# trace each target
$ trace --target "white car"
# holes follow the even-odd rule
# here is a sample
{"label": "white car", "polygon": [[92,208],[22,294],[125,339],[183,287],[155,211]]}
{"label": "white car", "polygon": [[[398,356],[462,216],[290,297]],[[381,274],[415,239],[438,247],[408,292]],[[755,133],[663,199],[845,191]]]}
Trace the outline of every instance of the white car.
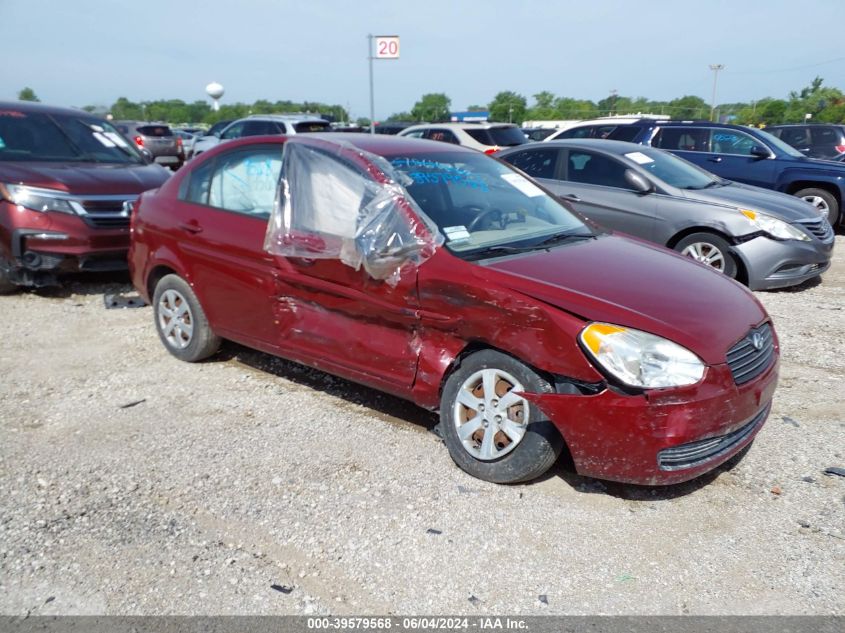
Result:
{"label": "white car", "polygon": [[233,121],[220,132],[218,136],[206,136],[196,141],[193,148],[192,156],[196,156],[224,141],[249,136],[284,134],[289,135],[310,132],[332,132],[331,123],[314,115],[300,114],[279,115],[271,114],[269,115],[254,115]]}
{"label": "white car", "polygon": [[528,139],[518,126],[513,124],[501,123],[431,123],[411,126],[399,132],[398,136],[428,139],[466,146],[491,154],[505,147],[509,147],[527,143]]}
{"label": "white car", "polygon": [[[644,118],[668,120],[672,117],[666,115],[640,114],[627,116],[612,116],[574,122],[561,128],[558,132],[545,138],[542,142],[574,138],[594,138],[603,139],[615,130],[618,126],[639,121]],[[615,140],[631,141],[637,130],[632,130],[631,138],[618,138]]]}

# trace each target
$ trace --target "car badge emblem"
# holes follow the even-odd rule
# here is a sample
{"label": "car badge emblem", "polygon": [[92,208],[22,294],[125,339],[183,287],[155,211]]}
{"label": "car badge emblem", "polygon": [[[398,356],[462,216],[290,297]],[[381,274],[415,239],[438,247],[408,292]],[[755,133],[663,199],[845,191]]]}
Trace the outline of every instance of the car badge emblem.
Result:
{"label": "car badge emblem", "polygon": [[751,337],[751,342],[754,348],[758,351],[762,350],[764,343],[762,334],[758,332],[754,332]]}

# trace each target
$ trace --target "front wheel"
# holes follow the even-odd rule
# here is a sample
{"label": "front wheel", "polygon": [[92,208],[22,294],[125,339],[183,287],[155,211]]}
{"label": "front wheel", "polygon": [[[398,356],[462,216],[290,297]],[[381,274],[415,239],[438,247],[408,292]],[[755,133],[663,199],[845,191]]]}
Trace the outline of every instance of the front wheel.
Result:
{"label": "front wheel", "polygon": [[834,195],[824,189],[812,188],[807,188],[796,192],[794,195],[811,204],[816,208],[820,215],[827,218],[830,224],[835,227],[839,217],[839,205]]}
{"label": "front wheel", "polygon": [[175,274],[170,274],[163,277],[155,287],[153,302],[156,327],[161,341],[170,353],[181,360],[189,362],[196,362],[212,356],[219,348],[221,340],[211,329],[206,316],[195,294],[187,282]]}
{"label": "front wheel", "polygon": [[730,245],[724,238],[712,233],[701,232],[689,235],[681,240],[675,245],[674,250],[694,260],[709,266],[731,278],[737,278],[737,265],[730,251]]}
{"label": "front wheel", "polygon": [[516,483],[537,478],[549,469],[557,459],[563,447],[563,440],[555,427],[537,407],[520,394],[551,392],[552,386],[528,366],[507,355],[491,350],[483,350],[466,357],[446,381],[441,398],[440,419],[441,433],[452,458],[459,467],[477,478],[496,483]]}

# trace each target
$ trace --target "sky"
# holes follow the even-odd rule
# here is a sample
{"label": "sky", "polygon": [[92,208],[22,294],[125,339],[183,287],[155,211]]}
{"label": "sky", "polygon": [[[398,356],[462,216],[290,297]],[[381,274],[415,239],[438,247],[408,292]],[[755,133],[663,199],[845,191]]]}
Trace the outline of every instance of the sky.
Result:
{"label": "sky", "polygon": [[747,102],[769,96],[783,99],[821,75],[825,85],[845,90],[845,52],[837,36],[845,20],[845,0],[557,0],[392,1],[273,0],[0,0],[0,22],[3,26],[3,54],[0,60],[0,99],[15,99],[19,90],[29,85],[43,102],[62,106],[109,105],[122,95],[133,101],[179,98],[189,102],[206,98],[204,86],[215,80],[226,88],[221,103],[252,102],[259,99],[321,102],[346,106],[354,117],[369,116],[368,34],[401,36],[401,59],[374,61],[375,119],[410,109],[424,93],[443,92],[450,96],[453,111],[489,103],[498,91],[513,90],[533,102],[532,95],[545,90],[560,96],[599,101],[615,90],[625,96],[665,100],[695,94],[710,102],[714,76],[709,64],[724,64],[718,78],[718,103]]}

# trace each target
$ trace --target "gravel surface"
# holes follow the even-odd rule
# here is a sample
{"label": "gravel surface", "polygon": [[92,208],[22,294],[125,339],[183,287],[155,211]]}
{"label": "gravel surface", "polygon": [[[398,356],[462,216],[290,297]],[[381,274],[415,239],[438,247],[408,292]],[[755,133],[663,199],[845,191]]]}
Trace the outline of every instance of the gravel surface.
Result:
{"label": "gravel surface", "polygon": [[0,613],[11,614],[487,614],[845,614],[845,478],[822,473],[828,466],[845,466],[845,237],[839,235],[834,265],[821,281],[793,290],[757,294],[774,318],[783,348],[782,376],[771,417],[744,459],[692,483],[668,488],[645,488],[586,480],[558,466],[542,481],[507,488],[474,480],[453,465],[443,444],[431,431],[436,418],[406,402],[230,343],[210,362],[190,366],[168,355],[155,335],[151,309],[105,310],[102,293],[130,290],[122,277],[77,279],[63,291],[28,292],[0,298]]}

